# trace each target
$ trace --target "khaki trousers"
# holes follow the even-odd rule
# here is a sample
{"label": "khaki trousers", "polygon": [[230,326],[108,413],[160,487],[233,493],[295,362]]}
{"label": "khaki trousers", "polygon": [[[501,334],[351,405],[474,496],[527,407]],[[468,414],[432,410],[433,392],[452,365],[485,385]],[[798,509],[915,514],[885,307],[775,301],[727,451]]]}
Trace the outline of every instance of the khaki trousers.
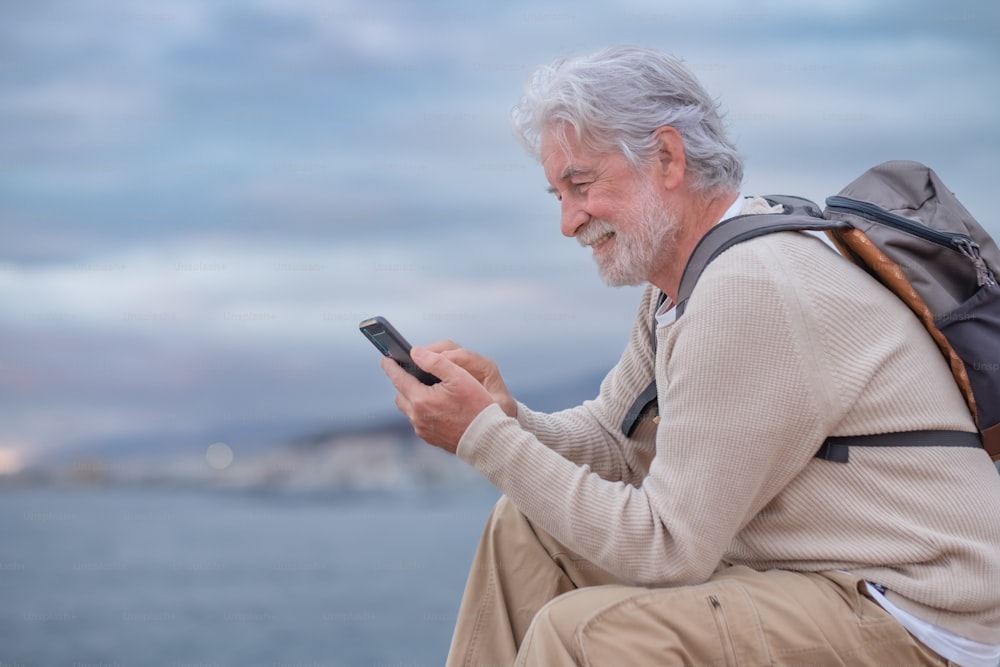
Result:
{"label": "khaki trousers", "polygon": [[463,597],[446,667],[528,666],[549,667],[580,665],[603,667],[686,665],[738,666],[920,666],[949,664],[914,638],[864,592],[864,583],[849,575],[834,573],[759,572],[740,566],[723,568],[704,584],[666,588],[629,586],[569,551],[530,522],[505,498],[501,498],[491,515],[480,542]]}

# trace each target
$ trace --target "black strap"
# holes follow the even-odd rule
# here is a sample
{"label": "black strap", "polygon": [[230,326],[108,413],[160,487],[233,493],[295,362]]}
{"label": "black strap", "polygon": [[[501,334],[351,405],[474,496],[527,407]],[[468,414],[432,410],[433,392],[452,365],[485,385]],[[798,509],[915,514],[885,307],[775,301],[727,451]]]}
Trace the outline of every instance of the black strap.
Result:
{"label": "black strap", "polygon": [[[680,283],[676,315],[677,319],[683,314],[687,300],[704,268],[723,251],[735,244],[770,232],[787,231],[818,230],[849,227],[849,223],[826,220],[818,206],[809,200],[793,196],[773,195],[764,198],[771,203],[784,206],[784,213],[743,215],[726,219],[715,226],[700,240],[688,261]],[[636,398],[624,417],[620,430],[627,437],[631,437],[643,415],[657,404],[655,378]],[[661,293],[653,319],[652,337],[654,360],[656,351],[656,325],[655,313],[666,299],[666,295]]]}
{"label": "black strap", "polygon": [[657,390],[655,376],[655,362],[657,346],[657,322],[656,315],[661,307],[667,300],[666,294],[661,291],[653,314],[651,334],[654,374],[654,378],[636,398],[624,417],[621,427],[622,433],[627,437],[631,437],[640,421],[649,410],[657,408]]}
{"label": "black strap", "polygon": [[782,213],[740,215],[721,222],[706,233],[695,247],[685,267],[678,290],[677,318],[683,314],[688,299],[703,271],[719,254],[734,245],[765,234],[783,231],[817,231],[850,228],[850,223],[825,219],[817,205],[809,200],[793,196],[772,195],[764,198],[770,203],[783,205],[784,209]]}
{"label": "black strap", "polygon": [[[679,287],[676,317],[683,315],[687,300],[705,267],[723,251],[736,244],[764,234],[781,231],[814,231],[849,228],[849,223],[824,219],[821,210],[812,202],[803,198],[784,196],[767,196],[767,201],[784,206],[784,213],[747,215],[730,218],[719,223],[701,239],[688,261]],[[982,448],[980,433],[948,430],[923,430],[897,433],[828,437],[814,457],[833,462],[848,463],[850,447],[963,447]],[[639,394],[626,414],[621,427],[624,435],[629,438],[648,409],[657,405],[657,390],[655,379]],[[655,367],[656,340],[656,322],[654,313],[652,340]],[[657,309],[666,297],[661,294]]]}
{"label": "black strap", "polygon": [[982,448],[980,433],[948,430],[923,430],[919,431],[900,432],[854,436],[844,436],[828,437],[814,457],[838,463],[848,463],[848,447],[963,447]]}
{"label": "black strap", "polygon": [[625,415],[621,428],[623,434],[627,437],[631,437],[640,422],[649,410],[655,408],[657,403],[657,387],[654,379],[640,394],[634,401],[632,406]]}

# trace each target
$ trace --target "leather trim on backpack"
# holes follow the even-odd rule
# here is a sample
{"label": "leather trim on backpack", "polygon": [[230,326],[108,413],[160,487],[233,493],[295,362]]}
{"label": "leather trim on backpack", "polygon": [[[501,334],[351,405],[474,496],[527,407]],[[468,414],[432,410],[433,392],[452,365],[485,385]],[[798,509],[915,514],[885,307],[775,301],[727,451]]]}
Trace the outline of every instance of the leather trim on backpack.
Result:
{"label": "leather trim on backpack", "polygon": [[994,462],[1000,461],[1000,423],[981,431],[983,446]]}
{"label": "leather trim on backpack", "polygon": [[[842,254],[849,258],[855,256],[860,260],[861,266],[875,272],[878,278],[902,300],[915,314],[926,328],[949,363],[951,370],[964,397],[970,411],[978,424],[978,415],[972,387],[964,363],[935,325],[934,317],[929,308],[913,287],[898,264],[885,255],[861,230],[853,229],[829,230],[827,234],[841,250],[845,247],[851,252]],[[989,430],[994,432],[994,440],[1000,440],[1000,431],[995,427]],[[994,442],[994,448],[1000,449],[1000,442]],[[987,448],[993,457],[995,449]],[[987,433],[984,431],[984,446]],[[1000,451],[995,456],[1000,457]]]}

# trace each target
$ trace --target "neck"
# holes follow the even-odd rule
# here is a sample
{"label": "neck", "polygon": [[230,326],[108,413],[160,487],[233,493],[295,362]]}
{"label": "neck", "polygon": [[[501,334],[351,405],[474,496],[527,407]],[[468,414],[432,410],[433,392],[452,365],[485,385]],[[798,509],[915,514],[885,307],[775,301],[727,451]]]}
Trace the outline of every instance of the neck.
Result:
{"label": "neck", "polygon": [[680,281],[687,263],[697,244],[706,233],[719,222],[721,217],[737,198],[738,192],[729,191],[721,193],[714,193],[705,196],[689,195],[683,198],[675,208],[678,218],[678,229],[675,239],[665,251],[664,261],[658,262],[658,266],[662,267],[649,281],[676,303]]}

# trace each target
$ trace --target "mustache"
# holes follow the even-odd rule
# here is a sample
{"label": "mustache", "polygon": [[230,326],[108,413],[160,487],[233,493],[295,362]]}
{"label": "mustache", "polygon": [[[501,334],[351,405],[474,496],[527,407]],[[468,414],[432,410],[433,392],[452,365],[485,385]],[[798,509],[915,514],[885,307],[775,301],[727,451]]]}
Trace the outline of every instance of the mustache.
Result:
{"label": "mustache", "polygon": [[576,238],[579,244],[584,247],[589,246],[603,236],[609,233],[615,233],[615,229],[612,224],[602,219],[593,219],[577,232]]}

